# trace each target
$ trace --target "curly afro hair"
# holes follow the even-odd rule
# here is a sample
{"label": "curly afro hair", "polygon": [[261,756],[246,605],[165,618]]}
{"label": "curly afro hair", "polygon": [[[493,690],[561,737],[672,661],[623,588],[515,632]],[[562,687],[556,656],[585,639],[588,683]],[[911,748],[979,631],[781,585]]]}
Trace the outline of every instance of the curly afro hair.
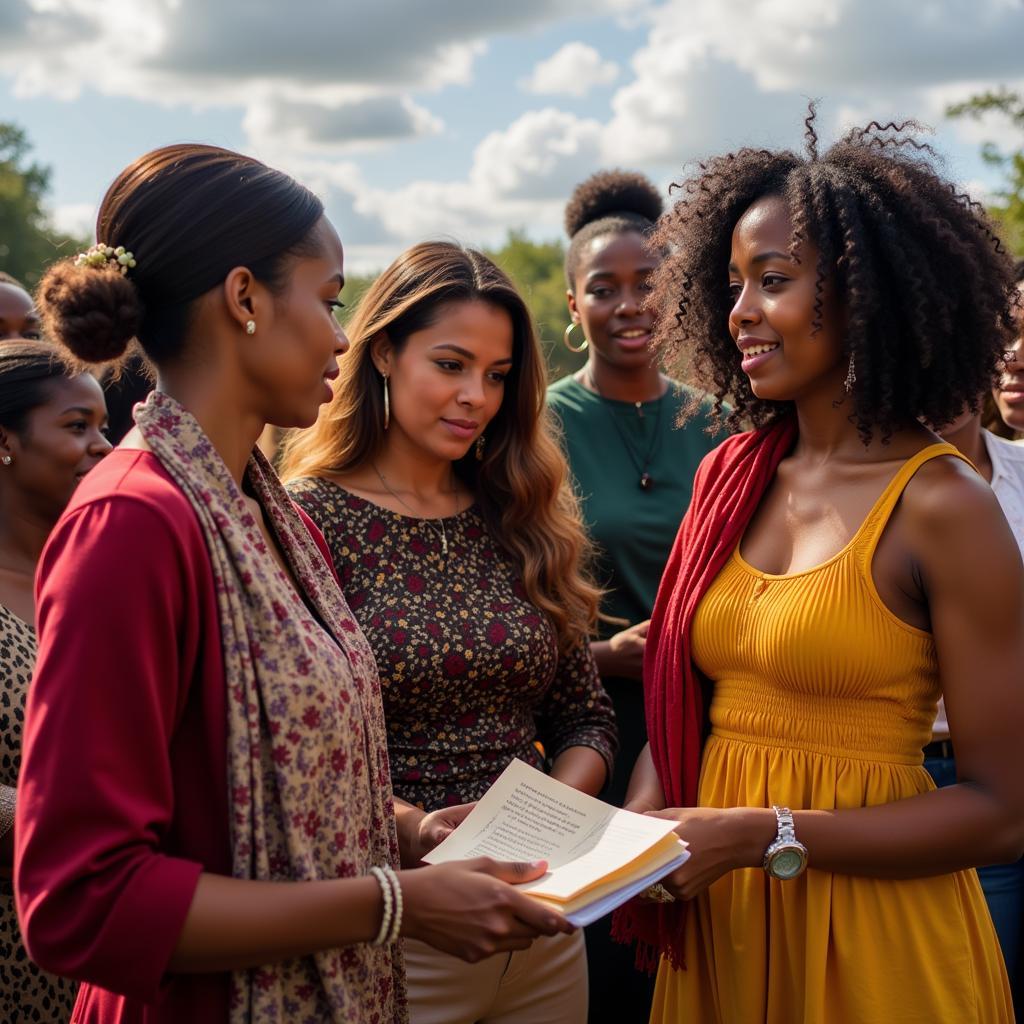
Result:
{"label": "curly afro hair", "polygon": [[727,274],[733,229],[740,216],[759,198],[778,195],[788,203],[792,221],[791,256],[799,262],[801,242],[808,239],[818,247],[817,294],[811,332],[819,327],[825,280],[832,281],[845,309],[844,338],[856,367],[851,416],[866,444],[877,430],[884,440],[915,418],[940,426],[977,404],[1000,373],[1002,354],[1013,338],[1014,265],[979,205],[936,174],[933,149],[915,139],[919,124],[873,123],[850,132],[819,156],[813,102],[806,120],[806,154],[747,148],[698,164],[696,174],[671,188],[683,194],[662,220],[651,241],[670,252],[654,274],[652,303],[659,312],[654,341],[669,363],[682,364],[713,395],[719,416],[726,400],[732,407],[725,421],[731,428],[765,425],[791,406],[754,396],[727,326],[731,305]]}
{"label": "curly afro hair", "polygon": [[574,190],[566,207],[564,217],[565,230],[570,240],[565,262],[566,279],[570,290],[575,290],[575,279],[584,247],[595,237],[626,232],[637,232],[647,236],[664,209],[662,199],[657,189],[649,179],[640,173],[617,170],[597,172],[578,185]]}

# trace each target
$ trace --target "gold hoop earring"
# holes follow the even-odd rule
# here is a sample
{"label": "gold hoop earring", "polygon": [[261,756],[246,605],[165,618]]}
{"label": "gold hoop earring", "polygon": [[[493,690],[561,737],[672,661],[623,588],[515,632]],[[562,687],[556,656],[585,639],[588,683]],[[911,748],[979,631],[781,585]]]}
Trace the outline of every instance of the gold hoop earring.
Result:
{"label": "gold hoop earring", "polygon": [[389,377],[386,373],[383,375],[383,392],[384,414],[384,421],[383,426],[385,431],[389,429],[390,417]]}
{"label": "gold hoop earring", "polygon": [[589,341],[584,333],[582,342],[577,346],[573,346],[570,339],[572,331],[577,327],[580,327],[582,333],[582,328],[581,324],[574,322],[570,322],[564,332],[563,339],[566,348],[571,352],[575,354],[579,354],[587,350],[589,346]]}

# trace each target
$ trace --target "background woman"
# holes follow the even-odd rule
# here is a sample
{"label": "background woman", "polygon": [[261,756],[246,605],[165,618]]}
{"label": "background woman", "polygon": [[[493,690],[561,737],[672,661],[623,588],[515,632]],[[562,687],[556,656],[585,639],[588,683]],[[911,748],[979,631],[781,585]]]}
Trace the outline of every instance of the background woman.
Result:
{"label": "background woman", "polygon": [[[630,771],[646,741],[641,675],[645,635],[658,584],[681,518],[688,505],[696,467],[715,443],[706,431],[711,402],[702,405],[696,418],[679,427],[680,415],[699,401],[699,393],[663,375],[651,348],[654,314],[646,305],[661,254],[646,243],[663,205],[656,188],[641,174],[614,171],[597,173],[575,189],[564,216],[570,242],[566,257],[567,296],[571,320],[566,343],[589,352],[585,367],[550,386],[547,401],[561,422],[567,455],[587,527],[598,551],[597,578],[605,590],[600,638],[591,645],[603,682],[613,702],[620,735],[620,756],[604,797],[619,806],[624,802]],[[631,951],[609,940],[609,919],[600,920],[586,930],[590,979],[590,1021],[621,1020],[623,1011],[635,1014],[640,1001],[650,999],[652,986],[645,976],[633,971]]]}
{"label": "background woman", "polygon": [[1017,310],[1017,335],[1007,353],[1006,363],[1001,376],[991,394],[991,402],[987,404],[985,422],[986,429],[1008,440],[1024,438],[1024,259],[1016,263],[1015,272],[1019,300]]}
{"label": "background woman", "polygon": [[[1024,446],[1007,440],[981,427],[981,413],[969,411],[940,431],[942,437],[969,458],[983,478],[990,484],[1010,527],[1019,548],[1024,556]],[[1014,995],[1015,1007],[1019,1014],[1022,1004],[1020,942],[1024,913],[1024,859],[1012,863],[982,866],[977,871],[996,930]],[[957,771],[943,702],[940,703],[931,741],[924,749],[924,764],[937,786],[951,785],[957,781]],[[994,393],[999,392],[1002,380]]]}
{"label": "background woman", "polygon": [[[111,186],[98,211],[97,236],[106,244],[48,271],[39,292],[47,328],[82,360],[118,359],[134,335],[158,370],[158,389],[136,413],[136,429],[79,490],[44,550],[39,571],[40,656],[29,704],[16,836],[16,891],[28,948],[42,966],[83,981],[75,1018],[85,1021],[343,1020],[365,1024],[406,1020],[399,930],[469,958],[526,946],[534,936],[569,926],[498,879],[532,877],[544,868],[479,862],[397,873],[399,856],[376,671],[371,654],[340,593],[319,533],[295,509],[254,443],[267,422],[300,427],[313,423],[348,344],[333,315],[344,276],[342,247],[317,198],[290,178],[244,156],[207,146],[179,145],[154,151],[129,166]],[[404,820],[401,845],[417,859],[448,827],[442,815]]]}
{"label": "background woman", "polygon": [[[81,479],[111,448],[103,433],[107,417],[100,387],[92,376],[74,372],[54,347],[37,340],[5,340],[0,343],[0,687],[0,1021],[66,1022],[70,1019],[76,987],[71,981],[43,974],[29,959],[20,938],[11,883],[14,814],[20,761],[24,707],[36,653],[34,583],[36,565],[46,539]],[[0,285],[0,321],[37,331],[37,319],[25,311],[27,293],[18,299],[18,313],[1,295],[7,283]]]}
{"label": "background woman", "polygon": [[[1012,267],[977,207],[938,178],[911,139],[892,126],[854,131],[819,158],[811,117],[808,156],[748,149],[702,164],[656,237],[672,251],[656,286],[664,342],[693,356],[715,394],[734,396],[735,418],[748,417],[759,428],[727,441],[705,460],[655,608],[648,643],[650,752],[640,757],[629,804],[676,818],[694,853],[666,887],[687,902],[648,915],[663,954],[652,1019],[736,1022],[1005,1022],[1013,1018],[1005,970],[973,865],[1017,859],[1024,844],[1024,699],[1024,574],[1016,544],[991,490],[956,452],[918,422],[946,423],[993,383],[1012,334]],[[958,784],[936,791],[921,761],[942,692],[957,756]],[[710,681],[710,734],[702,747],[702,678]]]}
{"label": "background woman", "polygon": [[0,340],[17,339],[40,339],[39,317],[32,297],[18,280],[4,272],[0,272]]}
{"label": "background woman", "polygon": [[[428,811],[477,800],[516,756],[589,794],[599,793],[610,773],[615,747],[614,719],[587,645],[599,595],[580,572],[586,544],[559,451],[545,419],[543,362],[526,306],[505,275],[478,252],[437,241],[413,247],[386,269],[361,301],[350,328],[352,343],[331,403],[313,429],[292,439],[282,467],[292,495],[322,529],[335,560],[344,591],[380,665],[391,767],[397,796]],[[577,1022],[586,1016],[586,968],[582,937],[578,934],[539,941],[529,952],[470,966],[416,943],[407,943],[411,1017],[417,1024],[486,1021]]]}

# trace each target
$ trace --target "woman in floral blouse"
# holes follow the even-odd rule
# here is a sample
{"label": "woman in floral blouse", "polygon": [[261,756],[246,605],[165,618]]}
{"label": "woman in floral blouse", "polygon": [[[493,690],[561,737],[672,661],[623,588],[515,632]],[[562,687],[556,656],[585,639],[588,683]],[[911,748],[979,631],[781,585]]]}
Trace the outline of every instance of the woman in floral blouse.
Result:
{"label": "woman in floral blouse", "polygon": [[[616,744],[613,714],[588,647],[600,595],[580,569],[588,550],[563,460],[544,413],[544,364],[525,304],[502,272],[483,255],[448,243],[426,243],[408,251],[386,270],[363,299],[349,331],[352,344],[330,402],[315,427],[291,439],[282,470],[292,496],[324,532],[348,601],[374,651],[381,675],[390,761],[396,796],[426,811],[477,800],[514,757],[518,757],[587,793],[597,794],[609,775]],[[578,934],[541,940],[530,950],[470,966],[415,942],[407,945],[411,1019],[418,1024],[498,1019],[559,1023],[586,1020],[586,970],[582,937]]]}

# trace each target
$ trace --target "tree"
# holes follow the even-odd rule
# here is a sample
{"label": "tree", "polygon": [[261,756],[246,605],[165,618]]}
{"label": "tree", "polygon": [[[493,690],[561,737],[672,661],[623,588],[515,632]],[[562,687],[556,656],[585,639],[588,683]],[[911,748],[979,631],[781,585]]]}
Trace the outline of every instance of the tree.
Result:
{"label": "tree", "polygon": [[1019,256],[1024,256],[1024,94],[1001,87],[996,91],[990,91],[972,96],[966,101],[947,107],[946,115],[953,118],[970,117],[977,120],[987,113],[995,111],[1007,117],[1015,128],[1020,130],[1020,145],[1010,153],[1003,153],[990,141],[981,148],[984,161],[1003,170],[1005,185],[995,193],[995,201],[988,211],[1001,227],[1004,241],[1009,249]]}
{"label": "tree", "polygon": [[48,263],[86,247],[82,241],[56,231],[50,222],[44,203],[50,187],[51,170],[35,162],[26,163],[31,147],[23,130],[13,124],[0,122],[0,267],[30,287],[35,286]]}

